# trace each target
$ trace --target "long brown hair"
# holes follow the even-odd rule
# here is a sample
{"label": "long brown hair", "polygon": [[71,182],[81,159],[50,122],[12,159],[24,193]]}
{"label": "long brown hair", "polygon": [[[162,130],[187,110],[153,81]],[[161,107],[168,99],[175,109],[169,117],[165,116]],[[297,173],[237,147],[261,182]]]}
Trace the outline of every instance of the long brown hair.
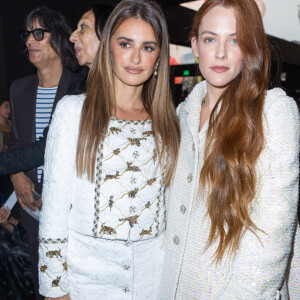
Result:
{"label": "long brown hair", "polygon": [[170,163],[165,182],[167,184],[170,180],[176,161],[180,140],[179,125],[174,106],[171,98],[169,82],[169,40],[167,26],[164,16],[159,6],[154,2],[147,0],[122,0],[115,8],[104,27],[99,54],[95,66],[91,71],[88,77],[86,98],[82,109],[77,148],[76,165],[78,175],[81,176],[86,172],[89,180],[93,181],[96,155],[98,146],[101,142],[107,130],[109,120],[112,115],[116,102],[114,88],[114,79],[111,61],[110,41],[112,36],[123,22],[130,18],[134,18],[142,20],[151,25],[153,30],[160,50],[159,59],[159,65],[157,79],[153,76],[144,84],[142,92],[142,99],[144,107],[152,120],[152,128],[159,156],[159,161],[162,162],[162,157],[166,157]]}
{"label": "long brown hair", "polygon": [[[255,168],[256,163],[264,147],[263,116],[263,108],[265,95],[268,85],[270,53],[259,10],[254,0],[207,0],[197,13],[194,20],[191,36],[198,38],[198,32],[201,21],[207,12],[217,6],[234,9],[236,20],[236,33],[239,46],[243,56],[243,67],[241,72],[229,85],[220,97],[211,114],[209,121],[209,127],[207,135],[205,155],[205,162],[200,175],[200,188],[208,187],[209,196],[207,200],[208,212],[211,222],[210,234],[208,241],[208,247],[218,239],[219,243],[215,255],[216,261],[220,261],[227,249],[230,256],[235,254],[244,230],[250,230],[255,234],[255,230],[259,230],[250,218],[250,205],[255,196],[257,183]],[[221,104],[219,112],[215,109]]]}

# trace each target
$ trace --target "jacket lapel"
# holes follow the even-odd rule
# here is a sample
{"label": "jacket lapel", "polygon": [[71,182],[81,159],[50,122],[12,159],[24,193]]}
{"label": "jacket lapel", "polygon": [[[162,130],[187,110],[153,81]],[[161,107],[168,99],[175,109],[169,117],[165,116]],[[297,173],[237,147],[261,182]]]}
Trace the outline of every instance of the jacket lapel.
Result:
{"label": "jacket lapel", "polygon": [[36,108],[37,86],[38,88],[38,78],[36,75],[33,79],[32,84],[29,84],[27,90],[24,89],[22,92],[24,96],[23,100],[24,102],[22,106],[21,106],[23,110],[22,113],[26,118],[26,122],[24,122],[28,124],[24,127],[22,136],[27,137],[29,137],[25,139],[29,142],[31,142],[35,141],[36,137],[35,136],[36,130],[35,126],[36,122],[35,118]]}
{"label": "jacket lapel", "polygon": [[204,81],[196,85],[188,97],[185,104],[184,108],[186,111],[188,115],[187,116],[187,125],[193,137],[193,138],[195,144],[198,140],[198,135],[200,123],[201,103],[206,94],[206,81]]}
{"label": "jacket lapel", "polygon": [[67,69],[65,68],[63,68],[63,70],[61,78],[59,82],[58,88],[56,94],[54,101],[52,110],[51,115],[51,119],[52,117],[52,115],[55,110],[57,104],[60,99],[65,96],[68,88],[71,82],[73,75],[73,73]]}

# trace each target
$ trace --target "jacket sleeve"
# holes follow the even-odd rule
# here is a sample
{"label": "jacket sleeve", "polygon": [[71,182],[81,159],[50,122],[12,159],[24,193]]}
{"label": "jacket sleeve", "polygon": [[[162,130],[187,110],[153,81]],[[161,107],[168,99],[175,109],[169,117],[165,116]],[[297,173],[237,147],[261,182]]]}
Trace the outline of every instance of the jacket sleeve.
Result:
{"label": "jacket sleeve", "polygon": [[67,272],[68,223],[69,212],[72,201],[72,194],[75,172],[76,139],[78,127],[76,123],[76,115],[75,103],[72,103],[72,97],[66,97],[58,103],[51,123],[47,140],[45,157],[43,194],[42,198],[43,204],[40,217],[39,236],[39,272],[40,294],[49,297],[60,297],[69,293],[69,288]]}
{"label": "jacket sleeve", "polygon": [[44,134],[39,141],[34,142],[27,145],[23,146],[0,153],[0,175],[13,174],[30,170],[38,167],[44,164],[44,158],[46,143],[47,131],[46,133],[44,129]]}
{"label": "jacket sleeve", "polygon": [[285,95],[283,91],[278,89],[270,91],[266,99],[264,117],[265,148],[260,157],[257,170],[258,180],[258,187],[257,195],[252,204],[251,211],[251,219],[260,230],[256,230],[257,237],[251,231],[246,231],[242,237],[234,265],[234,271],[226,290],[223,299],[269,299],[280,299],[280,290],[284,281],[288,264],[291,258],[291,251],[297,224],[298,185],[299,167],[299,116],[297,107],[294,101]]}
{"label": "jacket sleeve", "polygon": [[19,137],[18,131],[16,127],[15,112],[15,101],[14,94],[16,81],[11,84],[10,91],[10,109],[11,127],[11,132],[9,148],[10,149],[16,148],[20,146]]}

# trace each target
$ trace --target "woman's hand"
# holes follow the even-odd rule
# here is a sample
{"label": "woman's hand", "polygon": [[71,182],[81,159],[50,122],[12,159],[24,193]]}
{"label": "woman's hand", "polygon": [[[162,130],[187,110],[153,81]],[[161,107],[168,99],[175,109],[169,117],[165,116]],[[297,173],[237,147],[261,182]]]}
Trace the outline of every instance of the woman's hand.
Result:
{"label": "woman's hand", "polygon": [[4,227],[7,226],[9,217],[11,212],[10,211],[9,209],[5,207],[1,207],[0,210],[0,226]]}

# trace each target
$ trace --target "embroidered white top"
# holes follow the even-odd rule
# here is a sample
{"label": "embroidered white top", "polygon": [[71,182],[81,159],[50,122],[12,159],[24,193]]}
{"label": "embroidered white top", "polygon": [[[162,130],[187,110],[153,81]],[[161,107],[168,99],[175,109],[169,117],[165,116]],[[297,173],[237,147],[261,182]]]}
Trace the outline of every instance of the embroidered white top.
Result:
{"label": "embroidered white top", "polygon": [[77,138],[82,106],[84,99],[83,95],[78,96],[67,96],[59,102],[52,119],[47,140],[45,159],[45,176],[43,192],[43,204],[40,221],[40,247],[39,251],[40,259],[40,293],[49,297],[58,297],[68,293],[67,264],[67,253],[68,233],[69,229],[87,236],[112,240],[139,241],[153,238],[165,229],[164,218],[164,169],[159,166],[156,153],[151,121],[124,121],[111,118],[104,141],[99,147],[95,169],[95,182],[88,181],[86,174],[81,178],[77,176],[75,168]]}

